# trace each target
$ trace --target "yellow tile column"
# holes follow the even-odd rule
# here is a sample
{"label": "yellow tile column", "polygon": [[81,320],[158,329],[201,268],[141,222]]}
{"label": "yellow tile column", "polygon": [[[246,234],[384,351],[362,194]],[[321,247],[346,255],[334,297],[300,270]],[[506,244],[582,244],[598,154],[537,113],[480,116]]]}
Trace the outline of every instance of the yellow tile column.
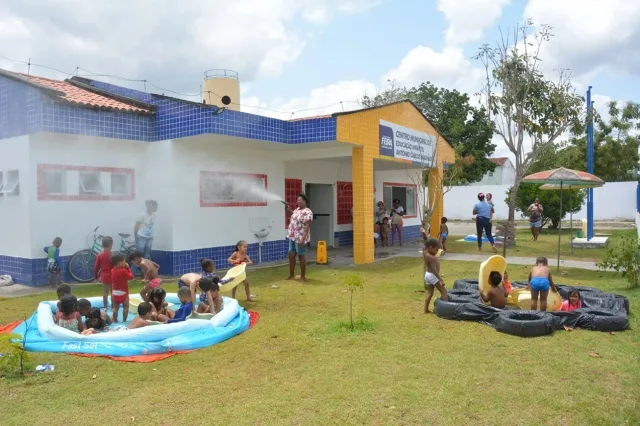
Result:
{"label": "yellow tile column", "polygon": [[433,168],[429,170],[430,176],[428,192],[431,200],[435,190],[439,191],[439,195],[436,199],[435,205],[430,220],[430,235],[433,237],[437,237],[439,231],[441,218],[444,216],[444,205],[443,201],[444,195],[442,194],[443,190],[441,183],[443,179],[443,173],[444,171],[443,166],[440,162],[437,168]]}
{"label": "yellow tile column", "polygon": [[353,207],[354,211],[353,216],[353,240],[354,264],[365,264],[374,262],[374,243],[373,239],[374,229],[373,192],[373,149],[366,147],[354,147],[352,151]]}

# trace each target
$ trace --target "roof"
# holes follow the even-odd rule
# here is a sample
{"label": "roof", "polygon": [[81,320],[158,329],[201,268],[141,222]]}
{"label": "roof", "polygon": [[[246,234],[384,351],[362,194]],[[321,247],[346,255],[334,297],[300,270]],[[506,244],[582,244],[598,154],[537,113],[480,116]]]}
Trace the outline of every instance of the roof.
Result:
{"label": "roof", "polygon": [[61,81],[42,77],[12,72],[4,70],[0,70],[0,75],[24,82],[41,90],[57,100],[69,103],[76,106],[142,114],[153,114],[155,107],[135,100],[119,96],[112,95],[100,90],[76,81],[68,80]]}
{"label": "roof", "polygon": [[325,114],[327,115],[310,116],[308,117],[296,118],[288,120],[288,121],[292,122],[299,121],[311,120],[318,119],[329,118],[333,117],[333,114]]}
{"label": "roof", "polygon": [[408,103],[416,109],[423,117],[438,133],[441,138],[453,149],[452,144],[444,137],[440,131],[434,124],[422,111],[413,101],[407,99],[390,103],[383,105],[354,110],[342,112],[333,113],[332,116],[336,116],[352,114],[386,107],[398,104],[404,103]]}
{"label": "roof", "polygon": [[503,166],[505,163],[506,162],[510,160],[506,157],[497,157],[495,158],[490,158],[489,160],[498,166]]}

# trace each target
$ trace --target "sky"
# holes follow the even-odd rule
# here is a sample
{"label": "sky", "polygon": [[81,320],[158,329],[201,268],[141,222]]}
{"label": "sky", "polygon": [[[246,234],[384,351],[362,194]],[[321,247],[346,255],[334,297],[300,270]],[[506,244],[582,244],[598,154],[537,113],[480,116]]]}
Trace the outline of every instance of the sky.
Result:
{"label": "sky", "polygon": [[[148,91],[199,101],[204,70],[222,68],[238,71],[241,84],[241,110],[284,119],[318,115],[359,108],[358,100],[365,94],[374,94],[391,80],[408,87],[427,81],[474,95],[481,87],[484,70],[472,57],[483,43],[495,44],[502,32],[527,19],[533,19],[535,25],[551,24],[554,36],[541,52],[544,73],[553,79],[559,69],[571,69],[573,83],[580,94],[591,84],[596,107],[602,112],[608,101],[640,100],[640,1],[632,0],[387,0],[142,0],[81,1],[77,0],[4,0],[0,5],[0,68],[27,73],[26,62],[31,61],[30,73],[57,79],[80,75]],[[498,141],[495,156],[508,155],[506,147]]]}

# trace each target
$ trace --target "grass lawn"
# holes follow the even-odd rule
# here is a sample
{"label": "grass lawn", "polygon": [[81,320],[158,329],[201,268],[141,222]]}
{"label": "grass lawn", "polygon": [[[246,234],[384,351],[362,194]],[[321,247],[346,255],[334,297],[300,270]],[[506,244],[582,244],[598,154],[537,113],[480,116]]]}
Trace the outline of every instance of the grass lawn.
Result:
{"label": "grass lawn", "polygon": [[[632,330],[613,334],[576,330],[541,338],[525,339],[502,334],[481,323],[447,321],[422,313],[424,296],[419,259],[400,258],[362,267],[339,269],[311,266],[309,285],[280,281],[287,274],[282,267],[251,271],[252,291],[260,298],[249,307],[262,315],[256,327],[222,344],[148,365],[43,353],[32,354],[34,362],[55,364],[56,372],[36,374],[24,379],[0,378],[0,410],[3,424],[51,425],[158,424],[221,424],[272,425],[276,424],[471,425],[507,424],[512,425],[639,425],[640,370],[638,366],[640,290],[626,290],[626,280],[608,273],[567,269],[558,282],[598,287],[630,297]],[[375,323],[375,330],[353,334],[338,333],[334,325],[348,316],[348,298],[339,280],[351,272],[359,272],[367,281],[365,289],[354,297],[354,310]],[[32,314],[39,300],[55,298],[54,293],[0,301],[0,324]],[[477,277],[478,263],[448,262],[442,264],[448,288],[456,278]],[[98,286],[83,286],[73,291],[78,296],[99,295]],[[524,279],[528,270],[524,265],[510,268],[512,280]],[[171,281],[164,286],[174,292],[175,284]]]}
{"label": "grass lawn", "polygon": [[[551,259],[555,257],[557,253],[558,231],[544,228],[539,237],[538,241],[533,243],[531,233],[528,229],[518,229],[516,238],[517,246],[513,249],[508,249],[507,255],[525,257],[536,257],[544,255]],[[601,259],[606,249],[582,249],[574,248],[573,253],[571,255],[569,229],[563,229],[561,241],[561,259],[568,259],[590,261],[597,261]],[[456,241],[465,237],[452,235],[447,240],[447,250],[453,253],[477,253],[477,247],[476,243]],[[638,231],[634,230],[613,230],[601,231],[597,233],[611,234],[609,241],[610,245],[616,238],[625,233],[635,233]],[[498,245],[499,254],[502,254],[502,246]],[[484,248],[485,242],[482,249],[486,251],[491,247]]]}

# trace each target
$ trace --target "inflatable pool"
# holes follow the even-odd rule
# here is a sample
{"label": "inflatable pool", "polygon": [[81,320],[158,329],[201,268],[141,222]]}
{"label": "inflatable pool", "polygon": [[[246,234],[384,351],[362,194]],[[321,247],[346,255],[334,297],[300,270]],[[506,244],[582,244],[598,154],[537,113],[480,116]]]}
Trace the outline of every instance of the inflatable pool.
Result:
{"label": "inflatable pool", "polygon": [[[468,242],[477,242],[477,235],[470,234],[463,238],[463,241]],[[500,240],[493,233],[493,236],[495,244],[500,244],[503,242]],[[483,238],[482,239],[483,243],[489,243],[489,241],[485,234],[483,234]]]}
{"label": "inflatable pool", "polygon": [[[25,350],[37,352],[65,352],[119,357],[158,354],[199,349],[222,342],[247,330],[250,324],[249,314],[234,299],[223,297],[223,310],[214,316],[193,318],[185,321],[171,324],[162,324],[134,329],[111,331],[84,336],[56,325],[53,318],[58,301],[41,302],[36,311],[31,317],[14,329],[13,333],[20,335],[25,344]],[[166,301],[179,307],[179,300],[176,293],[166,295]],[[102,297],[87,298],[94,307],[102,308]],[[132,319],[138,314],[130,309],[128,320]],[[130,295],[131,299],[139,299],[138,295]],[[115,325],[120,326],[129,324],[121,322]]]}

